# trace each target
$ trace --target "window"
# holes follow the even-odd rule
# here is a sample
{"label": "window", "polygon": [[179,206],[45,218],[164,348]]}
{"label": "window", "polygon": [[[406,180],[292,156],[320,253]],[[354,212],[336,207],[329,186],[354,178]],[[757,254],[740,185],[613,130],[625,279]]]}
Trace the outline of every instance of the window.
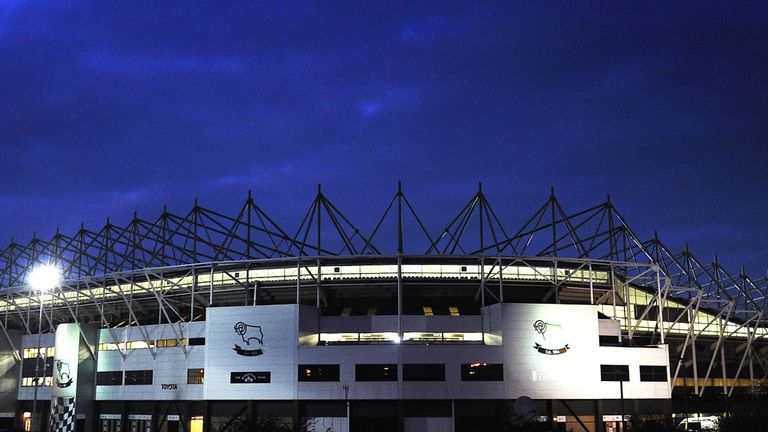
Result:
{"label": "window", "polygon": [[204,369],[188,369],[187,380],[187,384],[204,384]]}
{"label": "window", "polygon": [[146,349],[154,347],[153,340],[148,343],[149,342],[141,340],[143,341],[131,341],[127,342],[126,346],[128,350],[139,349]]}
{"label": "window", "polygon": [[391,344],[400,342],[400,338],[397,332],[380,332],[378,333],[320,333],[319,338],[319,345],[353,344]]}
{"label": "window", "polygon": [[[22,357],[25,359],[33,359],[37,357],[38,350],[35,346],[35,348],[24,348],[22,351]],[[51,346],[49,347],[42,347],[40,350],[42,357],[50,357],[50,358],[54,357],[55,351],[55,347]]]}
{"label": "window", "polygon": [[648,382],[667,382],[667,366],[646,366],[640,365],[640,380]]}
{"label": "window", "polygon": [[[123,350],[146,349],[155,347],[155,341],[148,341],[141,340],[137,341],[119,342],[118,343],[110,342],[102,343],[98,344],[98,351],[112,351]],[[158,340],[158,347],[159,345],[160,340]]]}
{"label": "window", "polygon": [[156,342],[157,347],[160,348],[170,347],[185,346],[186,344],[186,338],[179,339],[173,338],[168,339],[158,339]]}
{"label": "window", "polygon": [[125,385],[151,385],[153,380],[153,370],[135,370],[133,371],[125,371]]}
{"label": "window", "polygon": [[205,345],[205,338],[203,337],[198,337],[194,338],[189,338],[188,344],[191,346],[198,346]]}
{"label": "window", "polygon": [[98,351],[115,351],[119,349],[125,349],[125,343],[101,343],[99,344],[98,345]]}
{"label": "window", "polygon": [[298,381],[303,382],[320,382],[339,381],[340,373],[339,364],[327,364],[323,365],[298,365]]}
{"label": "window", "polygon": [[618,336],[603,335],[599,335],[599,345],[602,346],[619,346],[622,344],[621,343]]}
{"label": "window", "polygon": [[483,339],[483,333],[478,332],[466,333],[450,333],[428,332],[403,332],[403,343],[465,343],[467,344],[482,343]]}
{"label": "window", "polygon": [[483,363],[478,362],[474,363],[461,365],[461,375],[462,381],[503,381],[503,365],[501,364]]}
{"label": "window", "polygon": [[107,372],[97,372],[97,385],[123,385],[123,371],[109,371]]}
{"label": "window", "polygon": [[[665,322],[671,322],[688,323],[689,321],[688,316],[685,309],[665,307],[662,313],[662,320]],[[651,306],[643,320],[656,321],[659,315],[658,306]],[[640,319],[641,316],[646,307],[645,305],[635,305],[635,319]]]}
{"label": "window", "polygon": [[433,310],[431,306],[424,306],[422,307],[423,311],[423,314],[426,316],[433,316],[434,314]]}
{"label": "window", "polygon": [[35,378],[33,377],[22,377],[21,386],[24,387],[34,387],[36,380],[40,382],[39,386],[52,386],[52,378],[51,376]]}
{"label": "window", "polygon": [[397,369],[397,365],[393,364],[357,364],[355,367],[356,381],[398,381]]}
{"label": "window", "polygon": [[600,365],[601,371],[601,381],[629,381],[629,367],[626,365]]}
{"label": "window", "polygon": [[22,377],[48,376],[52,376],[53,372],[53,357],[48,357],[43,359],[31,358],[26,358],[22,360]]}
{"label": "window", "polygon": [[445,381],[445,364],[403,364],[403,381]]}

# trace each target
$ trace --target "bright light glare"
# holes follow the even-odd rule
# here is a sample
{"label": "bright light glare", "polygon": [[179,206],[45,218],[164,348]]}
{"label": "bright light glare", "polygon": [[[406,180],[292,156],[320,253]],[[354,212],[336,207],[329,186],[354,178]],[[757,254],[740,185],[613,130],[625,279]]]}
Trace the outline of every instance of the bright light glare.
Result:
{"label": "bright light glare", "polygon": [[43,264],[34,268],[30,273],[28,277],[28,283],[34,290],[41,291],[48,291],[59,285],[61,278],[61,272],[59,268],[52,264]]}

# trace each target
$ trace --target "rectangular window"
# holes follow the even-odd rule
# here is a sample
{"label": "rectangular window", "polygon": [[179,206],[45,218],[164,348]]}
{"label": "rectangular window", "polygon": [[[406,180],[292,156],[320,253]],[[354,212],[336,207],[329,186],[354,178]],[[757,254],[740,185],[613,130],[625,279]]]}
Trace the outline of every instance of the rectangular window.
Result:
{"label": "rectangular window", "polygon": [[332,382],[339,381],[340,377],[340,369],[338,364],[323,364],[319,365],[298,365],[298,381],[303,382]]}
{"label": "rectangular window", "polygon": [[628,365],[600,365],[601,371],[601,381],[629,381],[629,369]]}
{"label": "rectangular window", "polygon": [[154,347],[154,341],[149,342],[145,341],[141,340],[143,341],[131,341],[127,342],[126,346],[128,350],[139,349],[148,349]]}
{"label": "rectangular window", "polygon": [[402,341],[405,343],[420,344],[443,343],[449,343],[480,344],[483,340],[483,333],[479,332],[475,332],[461,333],[457,332],[453,333],[427,332],[404,332]]}
{"label": "rectangular window", "polygon": [[355,367],[356,381],[398,381],[397,364],[357,364]]}
{"label": "rectangular window", "polygon": [[21,386],[24,387],[34,387],[36,380],[40,382],[39,387],[46,386],[52,386],[52,376],[47,376],[49,377],[35,379],[34,377],[22,377]]}
{"label": "rectangular window", "polygon": [[153,370],[135,370],[133,371],[125,371],[125,385],[151,385],[153,381]]}
{"label": "rectangular window", "polygon": [[204,369],[188,369],[187,384],[204,384]]}
{"label": "rectangular window", "polygon": [[616,336],[603,335],[599,336],[599,345],[602,346],[620,346],[621,344],[618,337]]}
{"label": "rectangular window", "polygon": [[270,383],[271,381],[271,372],[231,372],[230,377],[230,383],[235,384],[247,384]]}
{"label": "rectangular window", "polygon": [[667,382],[667,366],[646,366],[640,365],[640,380],[648,382]]}
{"label": "rectangular window", "polygon": [[474,363],[461,365],[461,375],[462,381],[503,381],[503,365],[501,364],[483,363],[478,362]]}
{"label": "rectangular window", "polygon": [[189,345],[192,346],[196,346],[205,345],[205,338],[203,337],[199,337],[195,338],[189,338]]}
{"label": "rectangular window", "polygon": [[403,364],[403,381],[445,381],[445,364]]}
{"label": "rectangular window", "polygon": [[48,357],[44,358],[26,358],[22,360],[22,377],[48,376],[52,376],[53,372],[53,357]]}
{"label": "rectangular window", "polygon": [[[35,348],[24,348],[22,351],[22,357],[26,359],[29,358],[33,358],[37,357],[38,350],[35,346]],[[52,347],[42,347],[40,350],[42,357],[54,357],[55,351],[55,347],[51,346]]]}
{"label": "rectangular window", "polygon": [[106,372],[97,372],[97,385],[123,385],[123,371],[108,371]]}

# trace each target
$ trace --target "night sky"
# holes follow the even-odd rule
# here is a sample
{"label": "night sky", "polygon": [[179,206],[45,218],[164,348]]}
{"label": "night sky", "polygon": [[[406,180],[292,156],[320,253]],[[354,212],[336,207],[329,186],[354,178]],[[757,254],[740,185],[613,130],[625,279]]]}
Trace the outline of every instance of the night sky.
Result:
{"label": "night sky", "polygon": [[117,225],[126,224],[134,213],[153,221],[166,203],[172,212],[187,213],[197,196],[202,206],[233,214],[252,189],[256,202],[288,232],[295,232],[320,182],[326,195],[366,232],[372,229],[402,179],[406,194],[436,235],[482,184],[508,231],[515,231],[546,201],[551,186],[567,211],[581,210],[604,201],[607,195],[642,239],[650,238],[654,231],[676,252],[686,244],[707,263],[715,256],[734,274],[742,264],[754,278],[766,275],[768,160],[768,2],[699,2],[501,2],[250,2],[242,7],[211,2],[88,2],[0,0],[0,245],[51,237],[57,228],[74,235],[82,222],[96,232],[108,217]]}

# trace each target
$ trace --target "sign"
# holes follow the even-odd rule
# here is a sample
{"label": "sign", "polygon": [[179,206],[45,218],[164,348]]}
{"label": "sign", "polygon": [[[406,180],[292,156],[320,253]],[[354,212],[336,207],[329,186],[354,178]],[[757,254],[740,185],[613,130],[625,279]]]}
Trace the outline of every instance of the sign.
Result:
{"label": "sign", "polygon": [[266,383],[271,383],[271,372],[232,372],[230,378],[230,383],[235,384],[243,384]]}
{"label": "sign", "polygon": [[55,361],[57,373],[56,383],[59,388],[67,388],[72,384],[73,380],[71,376],[69,363],[60,360]]}
{"label": "sign", "polygon": [[129,414],[128,417],[129,420],[152,420],[152,416],[150,415],[133,414]]}
{"label": "sign", "polygon": [[[621,419],[621,415],[603,415],[602,417],[603,421],[608,422],[618,422],[622,421]],[[625,421],[630,421],[630,419],[631,415],[625,415]]]}
{"label": "sign", "polygon": [[234,331],[247,346],[252,347],[260,347],[258,348],[244,348],[237,344],[235,344],[233,349],[238,355],[245,356],[258,356],[263,354],[263,348],[262,350],[264,335],[261,326],[247,324],[241,321],[234,324]]}
{"label": "sign", "polygon": [[100,416],[99,418],[103,420],[119,420],[122,418],[121,414],[100,414]]}
{"label": "sign", "polygon": [[[549,323],[539,319],[539,320],[534,321],[533,326],[534,330],[541,335],[534,344],[534,347],[539,353],[549,355],[558,355],[566,353],[570,348],[568,344],[563,341],[562,331],[562,325],[558,324]],[[547,333],[549,333],[549,337],[547,337]]]}
{"label": "sign", "polygon": [[566,421],[566,416],[556,416],[555,418],[555,422],[560,423],[565,423]]}
{"label": "sign", "polygon": [[161,390],[178,390],[178,387],[176,383],[170,383],[166,384],[161,384]]}
{"label": "sign", "polygon": [[84,420],[86,419],[86,415],[82,413],[78,413],[77,415],[76,413],[76,419],[79,420]]}
{"label": "sign", "polygon": [[167,415],[167,421],[180,421],[180,415]]}

